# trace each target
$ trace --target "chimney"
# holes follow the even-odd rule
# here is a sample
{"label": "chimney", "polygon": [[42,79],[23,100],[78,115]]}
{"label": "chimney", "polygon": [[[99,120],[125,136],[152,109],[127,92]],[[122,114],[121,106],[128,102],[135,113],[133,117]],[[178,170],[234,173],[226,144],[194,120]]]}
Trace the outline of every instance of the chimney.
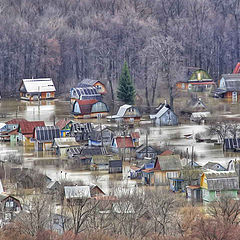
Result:
{"label": "chimney", "polygon": [[167,104],[167,100],[165,98],[165,107]]}

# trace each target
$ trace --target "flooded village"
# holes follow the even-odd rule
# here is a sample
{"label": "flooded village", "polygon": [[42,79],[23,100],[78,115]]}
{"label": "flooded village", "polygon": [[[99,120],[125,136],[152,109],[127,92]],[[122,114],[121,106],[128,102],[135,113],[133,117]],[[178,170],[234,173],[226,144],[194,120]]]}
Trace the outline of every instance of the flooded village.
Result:
{"label": "flooded village", "polygon": [[[197,68],[186,81],[176,83],[177,94],[174,100],[174,108],[170,106],[166,99],[159,99],[159,105],[149,109],[141,104],[118,104],[111,106],[105,100],[108,93],[106,86],[99,80],[85,79],[69,90],[69,97],[65,98],[57,95],[54,83],[51,78],[35,79],[22,79],[19,91],[19,98],[2,98],[0,104],[1,123],[0,128],[0,176],[1,180],[0,189],[1,212],[0,225],[4,227],[17,220],[24,221],[38,203],[45,209],[51,206],[50,215],[47,214],[47,224],[43,224],[45,228],[61,235],[70,230],[77,234],[82,231],[82,227],[88,225],[93,216],[103,218],[100,225],[113,220],[117,225],[119,215],[123,219],[130,216],[141,222],[144,216],[136,216],[147,202],[156,201],[155,210],[164,211],[164,207],[160,207],[161,201],[181,209],[187,206],[204,209],[207,205],[227,197],[235,201],[239,198],[240,151],[239,124],[239,96],[240,76],[238,72],[223,75],[218,84],[214,82],[206,71]],[[175,214],[168,208],[167,216],[170,218]],[[176,201],[182,204],[180,208],[174,205]],[[137,226],[132,226],[128,236]],[[165,196],[166,200],[161,200],[160,195]],[[148,234],[152,227],[148,226]],[[79,207],[81,211],[76,216]],[[144,211],[150,211],[147,207]]]}

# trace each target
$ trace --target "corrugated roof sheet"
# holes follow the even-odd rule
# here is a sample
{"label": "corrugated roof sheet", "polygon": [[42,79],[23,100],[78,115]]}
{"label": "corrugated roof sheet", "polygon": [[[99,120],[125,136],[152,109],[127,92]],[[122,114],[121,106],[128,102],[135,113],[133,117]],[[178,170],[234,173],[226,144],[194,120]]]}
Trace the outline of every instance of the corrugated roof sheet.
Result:
{"label": "corrugated roof sheet", "polygon": [[116,141],[118,149],[119,148],[126,148],[124,147],[128,148],[132,148],[134,147],[133,142],[131,137],[125,136],[126,137],[122,136],[118,136],[120,137],[116,137]]}
{"label": "corrugated roof sheet", "polygon": [[223,78],[225,79],[226,89],[228,91],[240,91],[240,74],[223,74],[222,77]]}
{"label": "corrugated roof sheet", "polygon": [[72,147],[68,149],[68,152],[74,156],[81,155],[87,156],[102,155],[107,155],[108,153],[106,148],[104,147],[92,147],[86,146],[83,146],[79,147]]}
{"label": "corrugated roof sheet", "polygon": [[66,199],[78,199],[87,198],[91,198],[90,189],[90,187],[88,186],[66,186],[64,187],[65,195]]}
{"label": "corrugated roof sheet", "polygon": [[167,112],[170,108],[169,108],[165,106],[163,106],[156,114],[150,115],[150,119],[160,118],[161,116]]}
{"label": "corrugated roof sheet", "polygon": [[37,141],[42,142],[51,142],[56,138],[60,138],[60,131],[58,127],[54,126],[44,126],[42,127],[36,127],[35,130],[35,134],[34,136]]}
{"label": "corrugated roof sheet", "polygon": [[67,119],[63,119],[59,120],[56,124],[56,126],[58,126],[61,131],[65,126],[71,122],[73,122],[71,120]]}
{"label": "corrugated roof sheet", "polygon": [[178,155],[171,155],[169,156],[158,156],[158,157],[155,162],[154,169],[155,170],[169,171],[174,170],[181,170],[182,166],[181,167],[180,156]]}
{"label": "corrugated roof sheet", "polygon": [[98,82],[101,82],[99,80],[87,79],[83,79],[78,85],[78,87],[84,85],[92,86]]}
{"label": "corrugated roof sheet", "polygon": [[71,91],[77,91],[75,92],[79,95],[77,96],[84,96],[84,97],[88,96],[95,97],[100,97],[101,99],[101,94],[98,93],[96,88],[91,86],[85,85],[81,85],[81,87],[73,88],[72,87]]}
{"label": "corrugated roof sheet", "polygon": [[79,146],[79,144],[75,139],[75,137],[66,137],[64,138],[55,138],[54,141],[53,146],[56,147],[64,148],[76,146]]}
{"label": "corrugated roof sheet", "polygon": [[23,135],[27,135],[28,134],[33,135],[34,129],[34,128],[38,127],[45,126],[45,125],[44,121],[29,121],[25,122],[21,122],[20,125],[21,132]]}
{"label": "corrugated roof sheet", "polygon": [[13,119],[6,122],[6,124],[20,124],[22,122],[29,122],[25,119],[21,118],[16,118],[18,119]]}
{"label": "corrugated roof sheet", "polygon": [[37,79],[24,79],[22,80],[25,87],[26,91],[30,93],[41,92],[55,92],[56,90],[53,82],[51,78],[39,78]]}

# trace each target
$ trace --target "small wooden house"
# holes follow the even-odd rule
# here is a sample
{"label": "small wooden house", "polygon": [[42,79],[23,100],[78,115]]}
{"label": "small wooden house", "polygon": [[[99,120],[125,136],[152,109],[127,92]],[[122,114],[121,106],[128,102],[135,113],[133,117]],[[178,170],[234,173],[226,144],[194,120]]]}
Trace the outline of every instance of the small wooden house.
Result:
{"label": "small wooden house", "polygon": [[160,126],[171,126],[178,125],[178,117],[173,111],[168,104],[163,104],[165,105],[161,105],[158,111],[156,114],[150,115],[150,119],[156,124]]}
{"label": "small wooden house", "polygon": [[38,100],[47,100],[55,98],[55,94],[56,90],[53,82],[51,78],[40,78],[36,79],[23,79],[22,81],[19,89],[20,93],[20,98],[23,100],[27,100],[31,101]]}
{"label": "small wooden house", "polygon": [[108,118],[106,119],[117,121],[122,121],[126,123],[130,123],[131,124],[136,122],[140,122],[141,117],[141,113],[140,112],[136,107],[131,105],[126,104],[122,106],[121,106],[118,111],[116,115],[106,117]]}
{"label": "small wooden house", "polygon": [[75,139],[74,137],[66,137],[64,138],[54,138],[52,146],[55,150],[57,155],[62,157],[66,157],[67,155],[67,150],[72,147],[76,147],[80,145],[79,144]]}
{"label": "small wooden house", "polygon": [[34,140],[35,150],[38,151],[42,151],[49,150],[52,146],[53,142],[55,138],[60,138],[60,131],[58,127],[54,126],[43,126],[41,127],[36,127],[34,130],[34,137],[33,135]]}
{"label": "small wooden house", "polygon": [[59,120],[56,124],[57,128],[58,126],[60,130],[60,135],[61,137],[65,137],[70,135],[71,126],[73,122],[72,120],[66,119],[63,119]]}
{"label": "small wooden house", "polygon": [[207,106],[206,105],[202,100],[201,98],[192,98],[187,104],[186,109],[190,112],[203,112],[207,110]]}
{"label": "small wooden house", "polygon": [[234,199],[238,199],[239,182],[239,178],[236,172],[224,171],[210,171],[208,172],[204,172],[201,177],[200,188],[201,186],[202,192],[202,197],[204,202],[211,202],[217,200],[221,199],[220,198],[225,196],[230,197]]}
{"label": "small wooden house", "polygon": [[122,173],[122,160],[110,160],[109,163],[109,173]]}
{"label": "small wooden house", "polygon": [[221,171],[225,171],[228,170],[219,163],[215,162],[209,162],[202,167],[207,170]]}
{"label": "small wooden house", "polygon": [[220,96],[218,97],[224,98],[232,102],[239,102],[240,96],[240,74],[223,74],[220,80],[219,86],[216,90],[215,95]]}
{"label": "small wooden house", "polygon": [[21,141],[26,145],[34,145],[33,137],[34,133],[34,129],[37,127],[45,127],[45,122],[43,121],[26,121],[28,122],[22,121],[24,122],[20,122],[18,129],[19,138],[18,136],[19,141]]}
{"label": "small wooden house", "polygon": [[18,213],[22,210],[22,207],[20,201],[16,198],[12,196],[2,193],[0,195],[0,211],[1,209],[0,216],[3,225],[6,224],[12,220],[16,215]]}
{"label": "small wooden house", "polygon": [[107,115],[108,115],[109,110],[106,104],[102,102],[95,99],[91,99],[87,100],[77,100],[74,102],[72,112],[74,116],[74,118],[92,118],[103,117]]}
{"label": "small wooden house", "polygon": [[192,72],[189,68],[188,77],[187,75],[188,80],[182,81],[178,81],[176,84],[176,88],[180,90],[185,90],[195,92],[200,92],[209,91],[215,84],[215,83],[212,78],[207,71],[199,68]]}
{"label": "small wooden house", "polygon": [[193,122],[200,123],[200,122],[208,120],[211,116],[211,113],[209,112],[193,112],[190,117],[190,121]]}
{"label": "small wooden house", "polygon": [[111,147],[113,152],[118,153],[123,153],[123,152],[127,153],[131,153],[131,152],[135,147],[132,139],[131,136],[118,136],[113,138]]}
{"label": "small wooden house", "polygon": [[83,79],[78,85],[78,87],[85,86],[91,86],[96,88],[98,93],[102,95],[105,95],[107,92],[106,86],[100,81],[99,80],[87,79]]}
{"label": "small wooden house", "polygon": [[226,138],[228,139],[224,139],[223,147],[224,151],[234,151],[232,152],[240,151],[240,138],[235,138],[237,139],[231,138]]}
{"label": "small wooden house", "polygon": [[89,137],[88,144],[90,146],[111,146],[112,140],[114,136],[115,135],[113,130],[108,127],[99,127],[101,128],[97,127],[99,128],[94,128]]}
{"label": "small wooden house", "polygon": [[139,146],[136,150],[136,158],[139,159],[144,159],[145,157],[153,159],[155,159],[157,155],[157,151],[151,146],[148,145],[148,146],[142,144],[142,145]]}
{"label": "small wooden house", "polygon": [[98,92],[96,88],[91,86],[80,86],[82,87],[72,88],[70,91],[70,96],[72,105],[76,100],[87,100],[94,99],[98,101],[101,101],[102,99],[102,95]]}
{"label": "small wooden house", "polygon": [[155,161],[154,168],[150,169],[143,170],[143,180],[145,184],[158,186],[159,185],[168,185],[169,183],[169,179],[172,178],[179,178],[181,169],[182,168],[179,155],[171,155],[167,156],[158,156]]}

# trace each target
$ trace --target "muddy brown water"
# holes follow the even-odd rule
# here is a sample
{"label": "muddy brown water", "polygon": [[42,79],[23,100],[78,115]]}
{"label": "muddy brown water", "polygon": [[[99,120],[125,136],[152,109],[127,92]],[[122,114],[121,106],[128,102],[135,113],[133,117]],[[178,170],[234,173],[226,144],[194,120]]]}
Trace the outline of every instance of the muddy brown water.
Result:
{"label": "muddy brown water", "polygon": [[[23,162],[22,166],[25,167],[37,169],[54,180],[61,180],[65,179],[71,181],[81,181],[85,184],[98,184],[107,193],[111,192],[112,185],[125,186],[131,188],[135,187],[137,182],[128,178],[130,168],[128,162],[124,162],[123,173],[121,174],[109,174],[105,171],[98,172],[74,170],[76,171],[65,170],[64,161],[59,158],[52,152],[35,152],[33,148],[29,147],[27,148],[13,144],[2,142],[0,145],[0,159],[4,158],[5,151],[16,151],[23,156]],[[216,146],[212,143],[198,143],[193,139],[186,139],[183,135],[190,134],[196,135],[195,134],[206,131],[209,126],[190,124],[180,125],[176,127],[158,127],[154,126],[148,121],[143,121],[135,130],[140,132],[140,144],[145,143],[146,139],[146,133],[148,130],[148,143],[159,148],[168,146],[179,151],[185,151],[188,149],[190,155],[193,146],[197,161],[200,165],[203,165],[209,161],[219,162],[226,167],[230,159],[240,159],[240,154],[236,153],[223,153],[221,146]],[[15,99],[2,99],[0,102],[0,116],[5,118],[0,118],[0,122],[5,122],[16,117],[20,118],[24,118],[31,121],[43,120],[48,125],[53,125],[54,119],[71,118],[71,106],[69,102],[57,100],[51,101],[33,102],[20,101]],[[92,120],[88,120],[77,120],[80,121],[90,121],[96,124],[99,122],[96,119]],[[102,120],[106,124],[106,120]]]}

